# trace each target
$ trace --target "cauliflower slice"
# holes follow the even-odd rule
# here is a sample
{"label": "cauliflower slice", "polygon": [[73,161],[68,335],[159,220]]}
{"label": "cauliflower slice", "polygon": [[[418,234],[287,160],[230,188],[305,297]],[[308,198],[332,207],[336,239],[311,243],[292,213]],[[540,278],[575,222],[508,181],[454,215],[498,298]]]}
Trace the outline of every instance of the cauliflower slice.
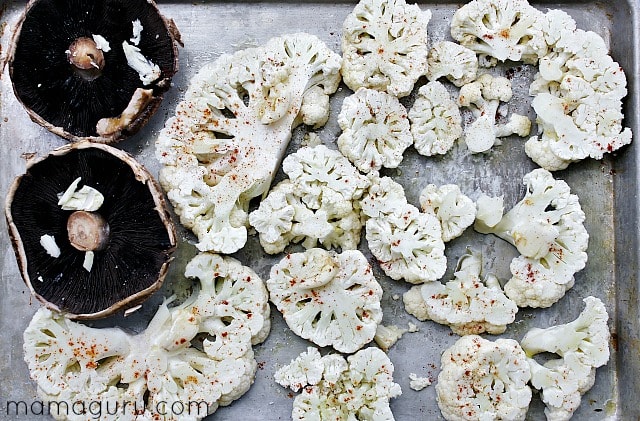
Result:
{"label": "cauliflower slice", "polygon": [[477,80],[462,87],[459,93],[458,104],[471,110],[475,118],[473,122],[465,128],[464,137],[465,142],[472,153],[478,153],[485,152],[492,148],[498,137],[503,137],[515,134],[519,136],[526,136],[530,133],[531,123],[527,117],[513,113],[506,124],[496,124],[496,116],[500,102],[508,102],[512,97],[511,83],[506,77],[494,77],[489,74],[482,74]]}
{"label": "cauliflower slice", "polygon": [[502,62],[507,60],[524,62],[528,64],[535,64],[547,53],[547,44],[544,36],[545,22],[545,15],[533,7],[525,0],[473,0],[460,8],[454,13],[451,23],[451,34],[454,39],[464,46],[474,51],[482,57],[487,56]]}
{"label": "cauliflower slice", "polygon": [[343,55],[342,76],[347,86],[354,91],[362,87],[384,91],[394,96],[401,97],[409,95],[419,77],[426,73],[428,49],[427,27],[431,17],[431,11],[421,11],[418,5],[407,5],[405,0],[361,0],[343,22],[342,51]]}
{"label": "cauliflower slice", "polygon": [[[535,96],[532,105],[536,113],[540,133],[527,141],[525,148],[527,155],[543,168],[553,171],[566,168],[569,164],[589,157],[600,160],[605,153],[616,151],[633,140],[630,128],[623,128],[622,100],[627,94],[625,72],[609,55],[604,40],[594,32],[575,29],[575,23],[567,14],[557,11],[548,12],[550,23],[555,29],[551,51],[540,62],[540,70],[530,87],[530,93]],[[565,29],[559,29],[564,24]]]}
{"label": "cauliflower slice", "polygon": [[340,352],[353,353],[371,341],[375,337],[377,325],[382,321],[382,312],[380,302],[382,295],[382,289],[376,280],[366,258],[356,249],[337,254],[320,249],[310,249],[303,253],[290,254],[272,267],[267,284],[271,300],[282,314],[287,324],[295,334],[320,346],[331,346]]}
{"label": "cauliflower slice", "polygon": [[476,205],[472,200],[461,192],[459,186],[452,184],[443,185],[439,187],[433,184],[429,184],[421,191],[419,200],[423,212],[433,212],[441,223],[443,241],[447,242],[462,235],[465,229],[473,224],[476,216]]}
{"label": "cauliflower slice", "polygon": [[373,170],[378,170],[382,167],[391,168],[396,168],[402,160],[405,149],[410,146],[413,142],[406,110],[397,98],[387,93],[365,88],[360,88],[352,95],[344,99],[338,119],[338,123],[342,131],[337,141],[338,149],[361,171],[367,173]]}
{"label": "cauliflower slice", "polygon": [[415,102],[409,112],[410,127],[415,149],[424,156],[430,156],[447,153],[453,146],[455,142],[462,134],[462,119],[459,108],[451,98],[444,85],[434,80],[419,88]]}
{"label": "cauliflower slice", "polygon": [[411,288],[403,297],[406,311],[421,320],[432,320],[441,324],[449,325],[455,334],[459,335],[478,334],[483,333],[500,334],[506,330],[506,326],[514,321],[518,308],[516,304],[505,296],[497,279],[489,274],[483,281],[481,277],[482,261],[480,254],[469,251],[459,259],[454,279],[444,284],[435,281]]}
{"label": "cauliflower slice", "polygon": [[296,152],[287,156],[284,160],[282,165],[283,171],[287,174],[305,203],[314,210],[320,208],[324,191],[339,193],[346,201],[358,200],[369,185],[367,177],[359,173],[355,167],[338,151],[330,149],[323,145],[319,145],[312,147],[303,147]]}
{"label": "cauliflower slice", "polygon": [[283,180],[271,190],[266,198],[261,201],[259,207],[249,215],[249,222],[258,232],[261,245],[268,254],[276,254],[282,252],[286,246],[292,243],[302,242],[303,246],[308,249],[316,247],[319,242],[327,248],[339,248],[346,250],[357,248],[360,238],[362,224],[358,210],[354,207],[355,203],[344,199],[342,195],[327,188],[323,189],[321,202],[319,209],[314,209],[304,203],[295,185],[289,180]]}
{"label": "cauliflower slice", "polygon": [[[180,415],[166,411],[168,402],[178,402],[191,409],[192,420],[199,420],[214,412],[219,405],[227,405],[244,394],[252,384],[257,367],[251,346],[264,340],[269,330],[269,309],[266,289],[258,276],[235,260],[205,253],[197,256],[187,265],[186,275],[200,277],[200,290],[180,306],[169,308],[167,300],[162,304],[145,330],[135,336],[116,328],[98,329],[71,321],[59,314],[43,308],[37,311],[24,333],[24,355],[32,377],[37,383],[40,396],[47,402],[109,402],[113,409],[117,403],[131,402],[121,409],[123,419],[152,419],[162,412],[166,412],[166,420],[182,419]],[[56,419],[86,420],[85,413],[51,413]]]}
{"label": "cauliflower slice", "polygon": [[[566,324],[553,326],[545,329],[535,328],[530,330],[520,342],[527,355],[532,374],[531,383],[533,387],[541,391],[541,397],[546,406],[545,413],[548,420],[568,420],[580,404],[582,395],[594,385],[596,368],[607,364],[610,355],[609,346],[610,333],[607,325],[608,315],[604,304],[597,298],[590,296],[584,299],[585,307],[576,320]],[[562,358],[547,361],[543,366],[532,357],[542,352],[556,353]]]}
{"label": "cauliflower slice", "polygon": [[336,90],[340,79],[341,59],[317,38],[307,34],[292,34],[272,39],[265,46],[238,51],[232,55],[226,54],[202,68],[192,80],[184,99],[177,107],[175,116],[169,119],[156,141],[156,157],[161,162],[160,181],[183,225],[195,233],[199,240],[198,249],[227,253],[236,252],[246,243],[247,212],[250,200],[266,192],[284,154],[291,135],[291,129],[300,122],[319,123],[324,119],[312,105],[313,98],[326,96]]}
{"label": "cauliflower slice", "polygon": [[430,49],[428,57],[428,69],[426,75],[429,81],[435,81],[441,77],[445,77],[457,87],[470,83],[476,79],[478,67],[478,60],[474,51],[459,44],[449,41],[442,41],[437,43]]}
{"label": "cauliflower slice", "polygon": [[517,303],[519,307],[548,307],[557,302],[574,283],[574,274],[584,268],[587,260],[586,252],[589,236],[584,226],[585,215],[582,210],[577,196],[571,193],[568,185],[563,180],[555,180],[549,171],[539,168],[525,175],[524,180],[527,190],[525,197],[503,216],[500,222],[491,227],[478,220],[474,227],[477,231],[485,234],[492,233],[514,245],[521,255],[513,259],[510,268],[513,276],[505,286],[505,294]]}
{"label": "cauliflower slice", "polygon": [[444,243],[442,239],[442,232],[438,219],[432,213],[422,213],[415,207],[409,204],[405,204],[395,212],[381,217],[369,219],[366,223],[366,236],[371,253],[376,257],[381,267],[388,276],[396,280],[402,279],[408,282],[416,284],[436,280],[442,277],[446,270],[446,258],[444,254]]}
{"label": "cauliflower slice", "polygon": [[372,218],[380,218],[393,213],[397,210],[408,204],[405,195],[404,188],[398,183],[388,176],[380,177],[378,173],[374,173],[369,176],[370,182],[370,187],[364,195],[360,202],[362,213],[366,216]]}
{"label": "cauliflower slice", "polygon": [[394,420],[393,415],[389,406],[389,400],[401,394],[400,386],[393,381],[394,366],[386,354],[378,348],[369,347],[346,358],[336,354],[321,357],[317,349],[311,347],[288,365],[281,368],[275,373],[275,378],[278,383],[295,391],[302,389],[301,394],[296,397],[293,404],[292,419],[298,421],[313,419],[352,420]]}
{"label": "cauliflower slice", "polygon": [[524,351],[516,341],[511,339],[499,339],[493,342],[476,335],[468,335],[462,337],[441,355],[441,370],[436,383],[437,403],[445,420],[505,420],[516,421],[525,419],[532,394],[531,390],[527,384],[531,376]]}

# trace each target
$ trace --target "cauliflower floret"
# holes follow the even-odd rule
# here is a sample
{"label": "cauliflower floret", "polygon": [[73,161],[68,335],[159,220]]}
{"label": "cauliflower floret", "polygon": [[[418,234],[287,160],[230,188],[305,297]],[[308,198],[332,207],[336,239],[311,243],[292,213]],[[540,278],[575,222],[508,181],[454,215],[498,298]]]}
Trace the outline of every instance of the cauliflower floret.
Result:
{"label": "cauliflower floret", "polygon": [[438,323],[449,325],[455,334],[461,335],[485,333],[500,334],[506,330],[506,326],[514,321],[518,308],[516,304],[505,296],[497,279],[490,274],[482,281],[481,276],[482,262],[480,254],[470,251],[460,258],[454,279],[444,284],[435,281],[414,287],[404,294],[403,298],[406,310],[420,320],[432,320]]}
{"label": "cauliflower floret", "polygon": [[342,131],[337,141],[338,149],[361,171],[367,173],[373,170],[378,170],[382,167],[395,168],[402,162],[404,150],[413,143],[406,110],[397,98],[387,93],[365,88],[360,88],[352,95],[345,98],[337,121]]}
{"label": "cauliflower floret", "polygon": [[528,64],[536,64],[540,58],[547,53],[547,44],[544,36],[545,22],[545,15],[533,7],[525,0],[473,0],[460,8],[454,13],[451,23],[451,33],[452,37],[466,47],[474,51],[479,55],[492,57],[500,61],[522,61]]}
{"label": "cauliflower floret", "polygon": [[473,122],[465,128],[464,135],[465,142],[472,153],[479,153],[488,151],[496,143],[496,138],[512,135],[525,136],[529,134],[531,123],[529,119],[514,113],[506,124],[496,124],[496,116],[500,102],[508,102],[512,96],[511,82],[507,78],[501,77],[494,77],[489,74],[482,74],[477,80],[462,87],[459,93],[458,104],[471,110],[475,118]]}
{"label": "cauliflower floret", "polygon": [[444,85],[439,82],[435,81],[420,87],[415,101],[408,115],[411,124],[410,128],[415,148],[420,154],[427,156],[446,153],[453,147],[454,143],[462,134],[462,120],[459,108],[451,98]]}
{"label": "cauliflower floret", "polygon": [[270,254],[276,254],[282,252],[289,243],[302,242],[303,246],[308,249],[316,247],[318,242],[328,248],[355,249],[359,243],[362,226],[359,213],[352,201],[345,200],[342,195],[327,188],[323,190],[319,209],[311,209],[302,199],[295,185],[289,180],[283,180],[271,190],[266,198],[262,200],[258,208],[249,215],[249,222],[258,231],[260,242],[265,251]]}
{"label": "cauliflower floret", "polygon": [[398,326],[392,325],[386,326],[380,323],[377,328],[376,333],[374,337],[376,344],[386,353],[402,336],[402,335],[408,331],[407,329],[399,328]]}
{"label": "cauliflower floret", "polygon": [[313,209],[320,208],[324,191],[332,191],[340,194],[346,201],[358,200],[369,185],[367,177],[359,173],[355,167],[338,151],[330,149],[323,145],[312,147],[303,147],[296,152],[287,156],[284,160],[282,166],[283,170],[288,176],[296,188],[298,193],[306,204]]}
{"label": "cauliflower floret", "polygon": [[366,216],[372,218],[379,218],[394,212],[408,204],[405,195],[404,188],[398,183],[391,178],[386,176],[380,178],[378,173],[372,173],[369,178],[370,180],[370,186],[360,202],[362,213]]}
{"label": "cauliflower floret", "polygon": [[524,420],[532,395],[531,390],[527,384],[531,376],[524,351],[514,339],[499,339],[493,342],[476,335],[468,335],[461,338],[443,353],[441,359],[441,370],[436,384],[437,402],[443,416],[447,420],[509,420],[513,421]]}
{"label": "cauliflower floret", "polygon": [[[532,374],[531,383],[533,387],[541,391],[541,397],[546,406],[545,412],[548,420],[568,420],[580,404],[581,396],[594,385],[596,368],[607,364],[610,355],[609,346],[610,333],[607,325],[608,315],[605,306],[599,299],[589,296],[584,299],[585,308],[576,320],[566,324],[553,326],[545,329],[535,328],[529,331],[520,343],[527,355]],[[548,361],[543,366],[532,358],[542,352],[557,353],[561,358]]]}
{"label": "cauliflower floret", "polygon": [[446,270],[446,258],[444,254],[444,243],[442,239],[442,231],[438,219],[432,213],[422,213],[415,207],[409,204],[405,204],[395,212],[381,217],[369,219],[366,223],[366,237],[371,252],[377,259],[381,267],[388,276],[396,280],[402,279],[408,282],[416,284],[436,280],[442,277]]}
{"label": "cauliflower floret", "polygon": [[415,83],[427,70],[428,41],[427,27],[431,17],[431,11],[423,11],[416,5],[407,5],[404,0],[361,0],[343,22],[342,50],[343,54],[342,75],[347,86],[354,91],[362,87],[385,91],[390,94],[399,97],[407,96],[412,90]]}
{"label": "cauliflower floret", "polygon": [[168,120],[156,141],[156,157],[161,162],[160,181],[182,224],[197,235],[199,249],[228,253],[236,252],[245,244],[247,237],[247,212],[250,200],[261,195],[267,191],[290,139],[292,127],[304,121],[318,125],[324,118],[311,104],[319,101],[324,113],[324,97],[336,90],[340,79],[341,59],[316,37],[308,34],[293,34],[272,39],[265,46],[238,51],[232,55],[224,54],[214,62],[203,67],[192,80],[183,101],[177,106],[176,115]]}
{"label": "cauliflower floret", "polygon": [[532,105],[536,113],[540,133],[527,141],[525,148],[527,155],[544,168],[552,171],[566,168],[570,163],[587,158],[601,159],[605,153],[614,151],[632,141],[631,129],[622,127],[622,100],[627,94],[625,72],[608,54],[604,40],[594,32],[577,30],[572,19],[562,12],[554,12],[549,25],[565,26],[564,31],[556,28],[551,51],[540,62],[540,70],[530,88],[530,93],[535,96]]}
{"label": "cauliflower floret", "polygon": [[[232,259],[204,253],[197,256],[187,265],[186,276],[200,277],[200,289],[181,305],[169,309],[167,301],[162,304],[143,333],[133,335],[116,328],[95,328],[71,321],[47,309],[38,310],[24,333],[24,355],[32,377],[37,383],[40,396],[47,402],[109,402],[113,405],[131,402],[131,406],[122,408],[122,419],[139,420],[153,419],[169,402],[181,404],[192,409],[191,419],[199,420],[214,412],[219,405],[227,405],[244,394],[252,384],[257,367],[251,346],[264,340],[269,331],[269,309],[267,291],[256,273]],[[60,412],[51,414],[58,419],[87,420],[86,412]],[[180,415],[166,411],[166,420],[183,419]]]}
{"label": "cauliflower floret", "polygon": [[505,286],[505,294],[517,303],[519,307],[548,307],[557,302],[574,283],[574,274],[584,268],[587,260],[586,252],[589,236],[584,226],[585,216],[576,195],[571,194],[569,186],[563,180],[555,180],[549,171],[538,168],[524,176],[524,180],[527,190],[525,197],[503,216],[500,222],[490,227],[478,220],[474,227],[477,231],[485,234],[492,233],[514,245],[522,255],[513,259],[510,269],[513,276]]}
{"label": "cauliflower floret", "polygon": [[310,348],[290,363],[277,371],[275,377],[278,383],[295,391],[302,389],[301,394],[296,397],[293,404],[292,419],[298,421],[314,419],[319,420],[394,420],[389,404],[389,400],[401,394],[400,386],[393,381],[394,366],[385,353],[373,346],[357,352],[346,359],[339,355],[329,355],[322,357],[316,348]]}
{"label": "cauliflower floret", "polygon": [[371,341],[382,318],[380,302],[382,295],[382,289],[374,277],[368,261],[360,251],[352,250],[337,254],[320,249],[310,249],[303,253],[289,254],[277,264],[272,267],[267,285],[271,300],[282,314],[287,324],[294,333],[321,346],[331,346],[340,352],[353,353]]}
{"label": "cauliflower floret", "polygon": [[476,202],[476,219],[475,223],[477,227],[484,226],[486,230],[491,228],[498,224],[504,215],[504,200],[503,196],[491,197],[481,193]]}
{"label": "cauliflower floret", "polygon": [[473,224],[476,216],[476,205],[472,200],[461,192],[459,186],[452,184],[443,185],[439,187],[433,184],[429,184],[421,191],[419,201],[423,212],[433,212],[441,223],[443,241],[447,242],[462,235],[465,229]]}
{"label": "cauliflower floret", "polygon": [[459,44],[449,41],[442,41],[437,43],[430,49],[428,57],[428,69],[426,75],[429,81],[435,81],[441,77],[445,77],[456,86],[460,87],[473,81],[476,79],[478,67],[478,60],[475,52]]}

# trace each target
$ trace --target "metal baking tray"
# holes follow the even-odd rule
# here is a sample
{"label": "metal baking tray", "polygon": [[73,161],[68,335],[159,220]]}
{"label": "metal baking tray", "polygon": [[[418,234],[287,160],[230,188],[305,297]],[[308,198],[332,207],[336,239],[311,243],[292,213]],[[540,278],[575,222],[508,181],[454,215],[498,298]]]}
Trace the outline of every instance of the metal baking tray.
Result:
{"label": "metal baking tray", "polygon": [[[575,414],[574,420],[640,420],[640,329],[638,269],[639,255],[639,177],[640,149],[636,143],[600,161],[586,160],[554,175],[567,181],[580,200],[587,217],[585,224],[590,234],[587,267],[576,275],[576,284],[557,305],[545,310],[520,310],[515,321],[502,336],[520,340],[528,328],[572,321],[583,308],[582,298],[590,294],[603,299],[611,315],[611,359],[607,366],[598,369],[596,384],[583,398],[582,404]],[[202,65],[227,52],[261,44],[273,36],[300,31],[316,34],[336,52],[340,51],[341,25],[356,1],[178,1],[159,1],[160,11],[176,22],[185,45],[180,51],[180,69],[161,108],[142,131],[117,146],[131,153],[157,177],[159,166],[154,157],[154,140],[188,85],[189,80]],[[386,172],[405,186],[410,203],[417,204],[419,192],[427,184],[457,183],[473,199],[482,191],[491,195],[504,195],[507,209],[523,196],[522,176],[536,166],[524,155],[522,138],[507,138],[489,154],[473,156],[460,144],[444,157],[427,159],[409,149],[400,168]],[[448,328],[431,322],[419,322],[406,313],[399,297],[411,285],[387,279],[374,263],[375,272],[384,289],[383,323],[405,327],[413,321],[421,330],[405,334],[388,353],[395,366],[395,378],[404,392],[390,404],[397,420],[442,419],[435,401],[434,386],[417,393],[409,388],[409,372],[436,379],[442,351],[458,339]],[[34,415],[7,414],[7,401],[33,402],[39,400],[22,357],[22,333],[39,305],[21,280],[3,217],[0,222],[0,330],[2,338],[0,345],[0,419],[35,419]],[[629,93],[624,103],[625,124],[640,136],[639,48],[640,4],[637,0],[602,1],[576,1],[532,3],[539,8],[563,8],[575,18],[579,28],[597,31],[610,46],[612,55],[626,71]],[[255,348],[259,367],[254,384],[248,393],[230,406],[219,409],[210,419],[229,420],[290,420],[293,394],[273,382],[273,373],[311,345],[290,332],[277,310],[272,310],[272,332],[265,342]],[[26,156],[42,155],[66,142],[32,122],[14,96],[6,68],[0,80],[0,194],[4,199],[13,177],[24,172]],[[191,234],[179,228],[180,245],[163,288],[130,317],[115,316],[93,324],[97,326],[120,326],[135,331],[142,330],[164,295],[184,293],[189,284],[180,276],[185,265],[196,252]],[[506,280],[509,276],[509,263],[516,250],[494,236],[483,236],[470,229],[461,237],[448,244],[446,251],[449,261],[448,278],[467,245],[484,252],[486,268]],[[534,118],[527,89],[536,69],[518,65],[509,71],[515,95],[508,108]],[[426,0],[419,5],[434,12],[429,28],[431,42],[449,38],[448,27],[453,11],[462,4]],[[282,256],[264,256],[254,235],[243,250],[233,255],[267,279],[270,267]],[[12,30],[25,1],[1,1],[0,6],[1,49],[4,58]],[[317,132],[323,142],[334,148],[339,129],[335,120],[343,98],[351,92],[344,86],[332,99],[332,117],[328,125]],[[528,419],[544,419],[542,402],[534,395]],[[292,152],[302,144],[306,128],[296,129],[289,148]],[[363,240],[360,248],[372,259]],[[404,101],[409,107],[413,100],[410,96]],[[507,67],[498,67],[498,72],[506,73]]]}

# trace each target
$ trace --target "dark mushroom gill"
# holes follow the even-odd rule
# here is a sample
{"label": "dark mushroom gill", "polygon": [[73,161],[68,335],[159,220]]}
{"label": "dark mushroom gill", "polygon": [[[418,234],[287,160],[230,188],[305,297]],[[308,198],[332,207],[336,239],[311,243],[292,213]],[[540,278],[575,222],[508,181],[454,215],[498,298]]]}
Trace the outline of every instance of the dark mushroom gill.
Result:
{"label": "dark mushroom gill", "polygon": [[[89,314],[104,310],[121,301],[154,285],[162,267],[169,259],[173,244],[147,185],[137,180],[131,167],[116,157],[100,149],[74,149],[62,156],[54,155],[32,166],[22,178],[15,192],[11,206],[11,213],[28,259],[27,272],[34,291],[48,301],[73,314]],[[82,177],[79,187],[86,184],[100,191],[104,196],[104,202],[97,212],[109,223],[109,238],[105,249],[95,251],[94,263],[90,272],[83,268],[84,252],[78,250],[69,243],[66,226],[68,218],[73,211],[62,210],[58,204],[57,194],[63,192],[78,177]],[[51,257],[39,242],[43,234],[53,235],[61,251],[59,258]]]}
{"label": "dark mushroom gill", "polygon": [[[102,1],[84,0],[38,0],[31,3],[17,40],[10,70],[15,92],[24,105],[50,124],[78,137],[98,136],[95,126],[100,118],[117,117],[126,108],[136,88],[152,88],[155,96],[159,96],[169,87],[167,83],[157,84],[164,79],[170,79],[175,72],[175,55],[173,39],[155,5],[145,0],[106,0]],[[85,78],[68,61],[67,52],[74,41],[83,37],[90,38],[94,35],[101,35],[109,42],[111,50],[104,53],[104,66],[97,77]],[[144,86],[137,72],[128,66],[122,47],[122,42],[133,37],[133,20],[140,19],[143,29],[139,46],[141,52],[161,69],[161,78],[148,86]]]}

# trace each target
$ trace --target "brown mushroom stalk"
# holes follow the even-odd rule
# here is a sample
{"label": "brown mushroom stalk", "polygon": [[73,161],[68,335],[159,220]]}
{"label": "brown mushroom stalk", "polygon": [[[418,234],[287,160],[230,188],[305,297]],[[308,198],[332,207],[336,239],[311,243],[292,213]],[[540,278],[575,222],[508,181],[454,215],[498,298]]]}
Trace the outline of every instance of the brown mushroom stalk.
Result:
{"label": "brown mushroom stalk", "polygon": [[95,79],[101,75],[105,64],[104,54],[93,39],[86,37],[81,37],[73,41],[66,53],[67,57],[75,72],[84,79],[90,81]]}
{"label": "brown mushroom stalk", "polygon": [[71,245],[78,250],[83,251],[92,251],[101,250],[105,248],[108,242],[109,234],[109,226],[106,220],[97,213],[84,211],[75,211],[68,217],[67,225],[68,237]]}

